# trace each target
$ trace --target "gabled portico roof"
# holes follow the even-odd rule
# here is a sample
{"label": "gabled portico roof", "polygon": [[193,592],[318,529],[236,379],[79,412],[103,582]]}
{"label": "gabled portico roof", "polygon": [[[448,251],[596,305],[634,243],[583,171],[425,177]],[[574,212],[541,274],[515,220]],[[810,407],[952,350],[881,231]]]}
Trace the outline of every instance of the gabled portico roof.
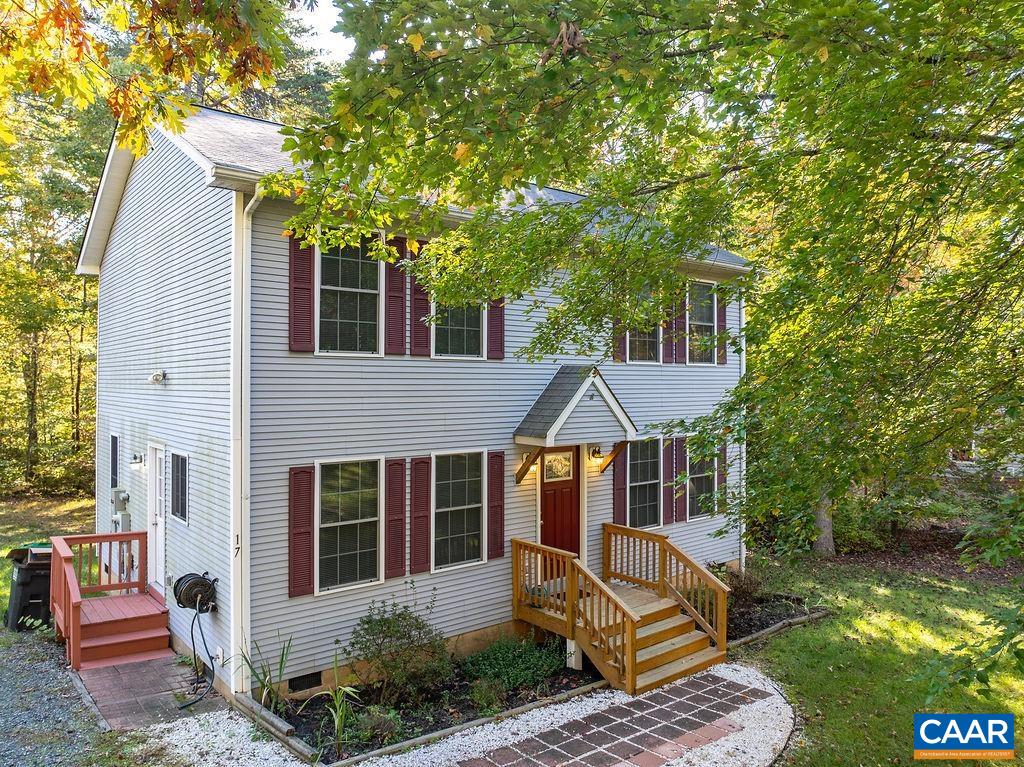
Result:
{"label": "gabled portico roof", "polygon": [[[550,447],[559,444],[558,435],[588,392],[596,392],[603,402],[607,418],[601,420],[613,420],[621,432],[621,437],[627,440],[636,440],[637,429],[632,420],[604,379],[596,365],[567,365],[560,367],[513,433],[514,439],[519,444]],[[600,440],[608,435],[595,431],[589,439]]]}

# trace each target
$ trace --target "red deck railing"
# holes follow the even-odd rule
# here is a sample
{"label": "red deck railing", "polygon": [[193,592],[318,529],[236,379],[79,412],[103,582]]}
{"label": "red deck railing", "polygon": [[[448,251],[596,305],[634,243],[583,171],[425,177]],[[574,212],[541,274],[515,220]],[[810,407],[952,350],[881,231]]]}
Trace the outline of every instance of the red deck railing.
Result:
{"label": "red deck railing", "polygon": [[78,669],[81,664],[81,649],[82,631],[81,608],[84,595],[128,592],[135,591],[141,593],[147,589],[147,532],[126,532],[52,537],[50,599],[53,622],[58,637],[66,641],[68,659],[72,668]]}

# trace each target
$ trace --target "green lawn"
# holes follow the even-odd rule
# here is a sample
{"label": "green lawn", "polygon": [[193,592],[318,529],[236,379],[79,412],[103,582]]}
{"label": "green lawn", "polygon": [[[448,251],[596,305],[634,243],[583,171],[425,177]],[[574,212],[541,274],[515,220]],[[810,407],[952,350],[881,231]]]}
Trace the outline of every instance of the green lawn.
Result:
{"label": "green lawn", "polygon": [[914,712],[1012,712],[1017,716],[1018,754],[1022,754],[1020,722],[1024,721],[1024,679],[1005,673],[993,681],[994,700],[990,702],[958,689],[926,708],[927,683],[914,677],[931,661],[966,639],[980,640],[979,622],[983,615],[1006,603],[1011,590],[964,579],[952,580],[863,567],[803,561],[795,565],[775,567],[770,578],[772,588],[806,596],[811,604],[822,604],[834,612],[830,618],[785,632],[763,643],[735,651],[733,658],[760,666],[782,684],[803,715],[806,726],[785,764],[825,767],[829,765],[914,765],[912,721]]}
{"label": "green lawn", "polygon": [[0,607],[5,618],[10,591],[11,562],[5,555],[12,548],[28,542],[47,539],[54,534],[78,534],[92,532],[94,528],[94,503],[91,498],[61,499],[16,498],[0,500]]}

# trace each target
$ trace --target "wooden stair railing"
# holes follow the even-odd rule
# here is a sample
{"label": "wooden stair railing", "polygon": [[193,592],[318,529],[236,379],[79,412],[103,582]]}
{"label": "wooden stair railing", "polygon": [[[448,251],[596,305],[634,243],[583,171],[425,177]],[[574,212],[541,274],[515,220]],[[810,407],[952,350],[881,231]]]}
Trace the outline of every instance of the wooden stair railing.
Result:
{"label": "wooden stair railing", "polygon": [[83,595],[114,592],[145,591],[147,587],[147,532],[126,532],[52,537],[52,549],[50,595],[51,611],[57,637],[66,641],[68,659],[72,668],[78,669],[81,665],[81,608]]}
{"label": "wooden stair railing", "polygon": [[636,681],[635,660],[636,632],[640,617],[571,552],[519,539],[512,539],[513,561],[513,617],[526,621],[564,637],[575,640],[608,679],[630,692],[634,691]]}
{"label": "wooden stair railing", "polygon": [[725,651],[727,642],[727,599],[730,589],[717,577],[678,548],[664,535],[605,522],[603,526],[604,544],[604,575],[607,580],[616,580],[641,586],[657,592],[661,596],[676,600],[694,619],[711,638],[719,650]]}

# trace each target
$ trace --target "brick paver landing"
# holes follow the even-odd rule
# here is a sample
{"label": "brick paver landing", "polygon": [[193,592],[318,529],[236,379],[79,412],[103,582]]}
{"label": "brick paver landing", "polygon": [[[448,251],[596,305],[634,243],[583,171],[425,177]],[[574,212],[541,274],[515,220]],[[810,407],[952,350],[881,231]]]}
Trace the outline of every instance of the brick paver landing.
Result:
{"label": "brick paver landing", "polygon": [[565,723],[531,737],[489,752],[482,757],[459,762],[460,767],[656,767],[689,751],[744,728],[728,716],[742,706],[771,697],[771,692],[746,686],[711,673],[706,673],[658,689],[630,701]]}

